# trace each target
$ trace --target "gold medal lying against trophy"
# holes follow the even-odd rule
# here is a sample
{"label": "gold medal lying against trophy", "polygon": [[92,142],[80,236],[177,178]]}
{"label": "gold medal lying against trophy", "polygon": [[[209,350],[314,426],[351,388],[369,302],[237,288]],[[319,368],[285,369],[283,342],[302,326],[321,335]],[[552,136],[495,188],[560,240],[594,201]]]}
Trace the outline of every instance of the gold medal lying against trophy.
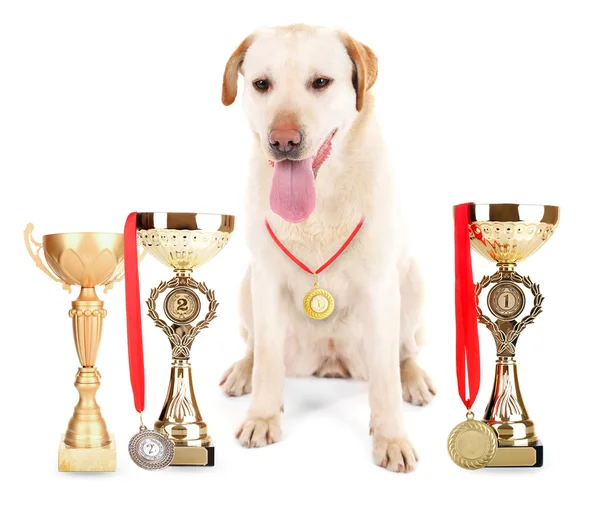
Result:
{"label": "gold medal lying against trophy", "polygon": [[497,446],[497,436],[493,428],[481,421],[475,420],[473,413],[469,411],[467,414],[467,420],[454,427],[449,436],[448,441],[448,451],[453,461],[459,466],[466,469],[476,469],[481,468],[489,464],[496,452]]}

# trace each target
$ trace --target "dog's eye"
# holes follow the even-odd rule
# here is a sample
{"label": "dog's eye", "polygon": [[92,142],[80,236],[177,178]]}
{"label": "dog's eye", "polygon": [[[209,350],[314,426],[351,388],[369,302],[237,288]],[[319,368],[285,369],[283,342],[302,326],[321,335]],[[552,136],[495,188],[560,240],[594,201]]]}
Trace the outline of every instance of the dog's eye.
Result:
{"label": "dog's eye", "polygon": [[325,88],[330,85],[330,84],[333,80],[329,78],[321,77],[317,77],[319,78],[314,79],[311,85],[313,89],[321,89]]}
{"label": "dog's eye", "polygon": [[270,87],[270,82],[266,79],[258,79],[253,82],[253,84],[254,88],[260,92],[263,92],[267,91]]}

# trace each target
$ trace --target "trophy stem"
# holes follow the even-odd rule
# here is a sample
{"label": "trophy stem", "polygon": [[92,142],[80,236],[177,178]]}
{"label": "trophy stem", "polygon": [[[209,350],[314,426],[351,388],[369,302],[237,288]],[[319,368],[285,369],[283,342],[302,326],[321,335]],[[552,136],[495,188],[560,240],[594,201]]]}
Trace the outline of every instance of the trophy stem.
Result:
{"label": "trophy stem", "polygon": [[[148,315],[167,336],[170,342],[172,359],[169,386],[163,407],[159,417],[154,426],[155,431],[166,435],[174,444],[173,466],[214,466],[214,447],[197,405],[193,387],[190,359],[192,345],[199,332],[207,328],[216,315],[218,305],[213,290],[208,289],[206,285],[192,279],[192,268],[181,267],[178,263],[175,267],[175,276],[168,281],[163,281],[156,287],[152,289],[146,302],[148,307]],[[161,318],[157,310],[157,301],[160,295],[169,290],[163,301],[164,314],[172,322],[171,326]],[[203,319],[198,320],[201,309],[201,302],[196,292],[204,295],[208,302],[208,308]],[[187,255],[176,250],[175,255],[170,254],[170,260],[185,260]],[[168,238],[178,237],[176,231],[169,230]],[[187,242],[187,233],[182,238]]]}
{"label": "trophy stem", "polygon": [[516,360],[511,356],[497,356],[493,391],[485,412],[483,420],[496,429],[498,436],[498,443],[500,447],[507,446],[529,446],[534,444],[539,440],[535,432],[534,423],[530,420],[521,395],[519,384]]}
{"label": "trophy stem", "polygon": [[75,386],[79,393],[79,401],[69,422],[64,441],[66,445],[75,448],[93,448],[104,447],[112,442],[95,396],[100,386],[100,375],[95,366],[102,330],[102,322],[107,313],[103,308],[103,303],[97,296],[94,288],[82,288],[79,297],[73,302],[69,315],[72,319],[75,344],[81,365],[76,376]]}
{"label": "trophy stem", "polygon": [[87,368],[83,367],[78,370],[75,382],[75,386],[79,393],[80,398],[73,415],[69,422],[67,431],[64,440],[66,445],[76,448],[90,448],[103,447],[110,444],[111,440],[105,422],[95,398],[96,393],[100,386],[100,375],[96,368]]}
{"label": "trophy stem", "polygon": [[497,262],[496,266],[497,266],[499,271],[502,272],[514,272],[516,269],[516,263]]}
{"label": "trophy stem", "polygon": [[192,381],[191,365],[188,360],[181,360],[173,359],[171,368],[169,385],[166,398],[159,419],[155,422],[154,430],[166,433],[174,443],[176,447],[202,447],[210,445],[211,439],[207,431],[207,425],[202,419],[195,397]]}

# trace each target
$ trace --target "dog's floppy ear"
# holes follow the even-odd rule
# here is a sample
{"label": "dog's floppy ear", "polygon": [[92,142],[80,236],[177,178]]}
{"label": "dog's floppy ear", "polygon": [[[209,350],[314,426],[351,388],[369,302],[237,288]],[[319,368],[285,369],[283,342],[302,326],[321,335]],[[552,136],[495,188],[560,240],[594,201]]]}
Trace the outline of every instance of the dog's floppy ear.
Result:
{"label": "dog's floppy ear", "polygon": [[357,94],[356,105],[356,109],[360,112],[363,106],[365,93],[372,87],[376,80],[378,73],[378,63],[377,58],[371,49],[367,46],[359,42],[346,33],[342,33],[341,38],[354,65],[353,78],[353,84]]}
{"label": "dog's floppy ear", "polygon": [[253,39],[252,34],[243,40],[230,57],[226,65],[223,76],[222,89],[222,101],[225,106],[231,105],[235,100],[237,93],[237,88],[238,74],[247,50],[251,44]]}

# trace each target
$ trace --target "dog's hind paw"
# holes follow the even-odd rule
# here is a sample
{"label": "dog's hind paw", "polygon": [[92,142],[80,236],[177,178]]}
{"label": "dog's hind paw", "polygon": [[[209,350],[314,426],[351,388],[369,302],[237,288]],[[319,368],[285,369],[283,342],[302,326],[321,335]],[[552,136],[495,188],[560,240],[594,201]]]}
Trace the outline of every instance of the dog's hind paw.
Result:
{"label": "dog's hind paw", "polygon": [[408,439],[404,438],[400,438],[388,439],[375,433],[373,440],[373,456],[376,464],[393,472],[400,472],[407,473],[414,470],[418,461],[418,457],[412,445]]}
{"label": "dog's hind paw", "polygon": [[414,359],[407,359],[401,362],[400,369],[403,395],[403,399],[415,405],[421,406],[428,404],[432,400],[436,393],[435,388],[431,379],[417,363]]}
{"label": "dog's hind paw", "polygon": [[230,366],[221,378],[220,385],[225,393],[230,396],[239,396],[250,393],[252,390],[252,381],[253,359],[244,357],[239,361]]}
{"label": "dog's hind paw", "polygon": [[243,446],[250,448],[261,447],[272,444],[279,441],[281,436],[280,417],[281,416],[277,415],[266,419],[260,418],[249,418],[241,425],[236,434],[236,437]]}

